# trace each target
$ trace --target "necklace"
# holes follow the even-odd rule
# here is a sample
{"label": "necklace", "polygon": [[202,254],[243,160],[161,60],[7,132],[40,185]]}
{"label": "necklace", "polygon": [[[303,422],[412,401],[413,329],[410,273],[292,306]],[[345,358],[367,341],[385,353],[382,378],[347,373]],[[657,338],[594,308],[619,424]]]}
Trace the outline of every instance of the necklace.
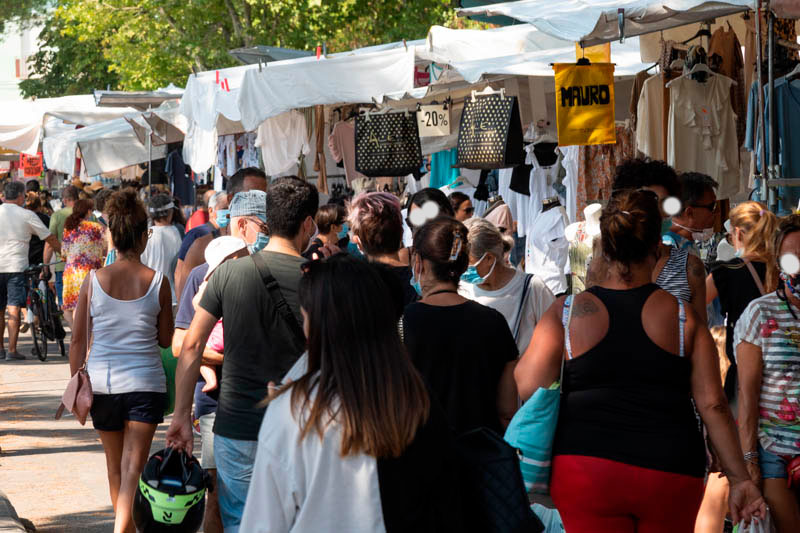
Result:
{"label": "necklace", "polygon": [[424,297],[429,297],[440,294],[446,293],[450,293],[457,294],[457,290],[447,289],[443,289],[441,290],[435,291]]}

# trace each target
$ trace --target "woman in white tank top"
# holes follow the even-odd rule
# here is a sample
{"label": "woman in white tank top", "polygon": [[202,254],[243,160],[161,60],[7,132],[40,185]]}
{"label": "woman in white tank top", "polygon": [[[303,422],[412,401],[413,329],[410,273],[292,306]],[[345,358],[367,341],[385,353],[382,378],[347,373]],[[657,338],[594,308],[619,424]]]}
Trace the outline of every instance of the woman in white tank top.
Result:
{"label": "woman in white tank top", "polygon": [[116,262],[90,274],[82,286],[75,315],[70,352],[70,366],[72,375],[83,365],[90,341],[90,351],[87,366],[94,394],[91,412],[92,422],[100,437],[106,456],[110,494],[115,513],[114,533],[134,533],[131,511],[138,480],[148,456],[154,433],[167,405],[166,380],[160,357],[160,347],[169,347],[174,328],[170,282],[161,274],[143,265],[139,259],[148,241],[147,212],[133,190],[128,189],[113,194],[105,205],[111,238],[118,255]]}

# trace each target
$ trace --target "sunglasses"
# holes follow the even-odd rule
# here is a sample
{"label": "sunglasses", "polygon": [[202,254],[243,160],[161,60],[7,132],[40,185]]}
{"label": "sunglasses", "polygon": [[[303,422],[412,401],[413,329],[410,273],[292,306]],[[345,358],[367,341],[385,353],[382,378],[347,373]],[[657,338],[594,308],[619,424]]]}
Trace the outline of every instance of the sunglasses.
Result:
{"label": "sunglasses", "polygon": [[717,211],[718,209],[718,205],[719,205],[715,200],[714,202],[707,204],[691,204],[691,207],[697,208],[701,208],[706,209],[713,213]]}

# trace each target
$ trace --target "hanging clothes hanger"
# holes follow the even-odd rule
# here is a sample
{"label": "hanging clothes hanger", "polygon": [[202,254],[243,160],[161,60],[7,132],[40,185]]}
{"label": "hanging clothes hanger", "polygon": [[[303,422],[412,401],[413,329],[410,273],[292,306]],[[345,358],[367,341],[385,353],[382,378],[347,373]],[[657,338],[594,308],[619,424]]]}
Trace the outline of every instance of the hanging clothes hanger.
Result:
{"label": "hanging clothes hanger", "polygon": [[483,96],[497,94],[501,95],[501,99],[505,99],[505,88],[501,88],[500,90],[494,90],[491,86],[487,86],[484,90],[480,91],[472,90],[471,93],[471,98],[472,102],[476,102],[476,96]]}
{"label": "hanging clothes hanger", "polygon": [[790,73],[785,76],[786,81],[792,81],[796,79],[800,78],[800,63],[798,63],[795,67]]}
{"label": "hanging clothes hanger", "polygon": [[711,38],[712,36],[710,29],[710,24],[704,23],[700,30],[692,37],[683,42],[684,45],[690,42],[702,37],[706,37]]}
{"label": "hanging clothes hanger", "polygon": [[706,64],[702,63],[698,63],[689,71],[667,83],[666,86],[668,88],[676,81],[680,79],[692,76],[694,74],[701,73],[705,73],[710,76],[715,76],[727,79],[731,81],[732,85],[736,86],[737,82],[720,74],[713,72]]}

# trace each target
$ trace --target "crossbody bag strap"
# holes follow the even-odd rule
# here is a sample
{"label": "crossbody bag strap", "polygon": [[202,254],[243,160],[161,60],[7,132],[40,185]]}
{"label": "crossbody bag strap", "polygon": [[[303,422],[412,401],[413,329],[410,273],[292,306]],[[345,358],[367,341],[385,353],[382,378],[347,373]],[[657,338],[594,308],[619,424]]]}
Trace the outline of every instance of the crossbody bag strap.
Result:
{"label": "crossbody bag strap", "polygon": [[761,295],[765,295],[765,289],[762,281],[755,270],[754,266],[752,264],[748,259],[744,259],[744,262],[750,273],[759,290]]}
{"label": "crossbody bag strap", "polygon": [[531,281],[534,275],[529,273],[525,275],[524,285],[520,302],[516,318],[514,330],[514,338],[516,342],[518,339],[520,329],[524,306],[529,290],[529,286]]}
{"label": "crossbody bag strap", "polygon": [[256,267],[262,279],[268,294],[273,301],[279,313],[283,318],[299,342],[305,344],[306,338],[302,329],[289,305],[281,292],[279,284],[272,274],[263,257],[260,253],[255,253],[250,256],[253,260]]}
{"label": "crossbody bag strap", "polygon": [[[565,346],[567,353],[567,358],[572,359],[572,351],[570,341],[570,327],[574,306],[574,296],[569,294],[565,299],[562,311],[562,324],[564,328]],[[561,361],[561,365],[559,381],[559,388],[563,394],[563,376],[566,358],[562,354]]]}

